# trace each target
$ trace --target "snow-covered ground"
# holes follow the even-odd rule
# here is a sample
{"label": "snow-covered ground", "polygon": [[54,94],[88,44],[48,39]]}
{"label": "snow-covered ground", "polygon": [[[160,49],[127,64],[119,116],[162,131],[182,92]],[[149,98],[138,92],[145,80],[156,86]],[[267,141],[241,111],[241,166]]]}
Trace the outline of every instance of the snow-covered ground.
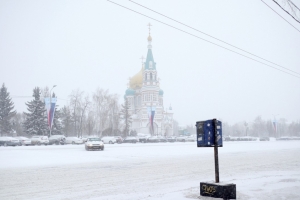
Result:
{"label": "snow-covered ground", "polygon": [[[141,144],[123,144],[105,145],[105,151],[84,151],[84,145],[11,147],[0,147],[0,199],[71,199],[114,199],[131,200],[144,199],[148,200],[169,199],[175,200],[188,199],[214,199],[200,196],[199,181],[214,181],[214,165],[213,148],[197,148],[195,142],[185,143]],[[220,182],[235,183],[237,188],[237,198],[253,200],[259,199],[263,200],[268,199],[300,199],[300,141],[276,141],[264,142],[256,141],[246,142],[224,142],[224,147],[219,148]]]}

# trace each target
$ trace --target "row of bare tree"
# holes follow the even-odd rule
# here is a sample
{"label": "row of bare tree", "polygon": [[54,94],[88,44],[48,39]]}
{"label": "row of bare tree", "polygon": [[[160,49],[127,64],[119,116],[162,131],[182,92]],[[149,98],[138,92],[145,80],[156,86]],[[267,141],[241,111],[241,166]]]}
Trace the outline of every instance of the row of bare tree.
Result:
{"label": "row of bare tree", "polygon": [[[124,122],[127,118],[130,122],[130,115],[124,111],[128,108],[127,104],[121,105],[119,103],[119,96],[116,94],[110,94],[108,90],[98,88],[91,97],[84,92],[78,89],[71,92],[67,101],[68,103],[60,109],[57,104],[52,129],[52,134],[63,134],[67,136],[74,136],[81,137],[87,135],[96,135],[100,136],[105,135],[120,135],[127,136],[130,126],[125,128]],[[13,120],[14,128],[18,135],[26,135],[23,130],[22,125],[24,121],[24,113],[17,113]],[[50,95],[49,88],[47,87],[41,90],[41,100]],[[55,97],[54,92],[51,97]],[[59,96],[58,98],[58,105],[59,103]]]}

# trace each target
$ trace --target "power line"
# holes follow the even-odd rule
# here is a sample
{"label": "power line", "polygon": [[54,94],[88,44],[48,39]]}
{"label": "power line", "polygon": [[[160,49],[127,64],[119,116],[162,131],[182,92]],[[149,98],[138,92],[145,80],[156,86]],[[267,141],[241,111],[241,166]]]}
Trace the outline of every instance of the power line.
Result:
{"label": "power line", "polygon": [[[33,98],[33,96],[23,96],[13,95],[10,97],[15,98]],[[57,98],[57,99],[67,101],[66,99]]]}
{"label": "power line", "polygon": [[296,75],[300,75],[300,73],[294,71],[282,66],[277,64],[273,62],[263,58],[248,51],[242,49],[229,43],[215,37],[197,29],[192,27],[188,25],[178,21],[165,15],[151,9],[147,7],[135,2],[131,0],[128,0],[131,2],[140,6],[153,12],[162,16],[178,23],[189,28],[201,33],[207,36],[224,43],[230,46],[240,50],[251,55],[256,57],[273,64],[277,66],[285,69],[292,72],[298,74]]}
{"label": "power line", "polygon": [[[299,23],[300,23],[300,21],[299,21],[292,15],[286,10],[277,2],[274,0],[272,1],[274,2],[283,10],[289,15],[296,21]],[[293,2],[289,1],[292,5],[294,5],[299,11],[299,9]]]}
{"label": "power line", "polygon": [[292,26],[299,32],[300,32],[300,30],[298,29],[289,22],[283,17],[272,8],[262,0],[260,0],[272,10],[276,13],[278,14],[276,15],[278,15],[288,23]]}
{"label": "power line", "polygon": [[202,40],[214,45],[232,52],[247,58],[262,64],[277,70],[290,75],[296,77],[300,79],[300,77],[290,73],[277,68],[270,65],[257,60],[250,57],[237,52],[222,46],[207,40],[195,35],[181,29],[180,29],[168,24],[153,18],[141,13],[126,7],[122,5],[121,5],[109,0],[106,0],[114,4],[124,8],[131,11],[148,18],[153,20],[170,27],[192,36]]}

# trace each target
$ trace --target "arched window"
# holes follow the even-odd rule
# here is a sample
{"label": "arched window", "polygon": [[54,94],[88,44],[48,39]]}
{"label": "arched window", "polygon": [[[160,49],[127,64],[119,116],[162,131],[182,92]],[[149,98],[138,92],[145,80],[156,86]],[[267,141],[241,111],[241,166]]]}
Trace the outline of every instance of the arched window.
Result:
{"label": "arched window", "polygon": [[145,74],[145,80],[147,80],[147,74]]}
{"label": "arched window", "polygon": [[150,80],[152,80],[152,73],[150,73]]}

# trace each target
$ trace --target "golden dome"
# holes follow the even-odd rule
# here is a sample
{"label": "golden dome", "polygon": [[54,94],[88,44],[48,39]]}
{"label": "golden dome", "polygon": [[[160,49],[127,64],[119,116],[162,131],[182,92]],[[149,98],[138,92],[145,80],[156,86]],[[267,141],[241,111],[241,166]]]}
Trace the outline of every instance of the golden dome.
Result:
{"label": "golden dome", "polygon": [[152,38],[149,34],[148,39],[148,41],[152,41]]}
{"label": "golden dome", "polygon": [[143,83],[143,67],[139,72],[130,79],[129,84],[130,88],[135,89],[141,88]]}

